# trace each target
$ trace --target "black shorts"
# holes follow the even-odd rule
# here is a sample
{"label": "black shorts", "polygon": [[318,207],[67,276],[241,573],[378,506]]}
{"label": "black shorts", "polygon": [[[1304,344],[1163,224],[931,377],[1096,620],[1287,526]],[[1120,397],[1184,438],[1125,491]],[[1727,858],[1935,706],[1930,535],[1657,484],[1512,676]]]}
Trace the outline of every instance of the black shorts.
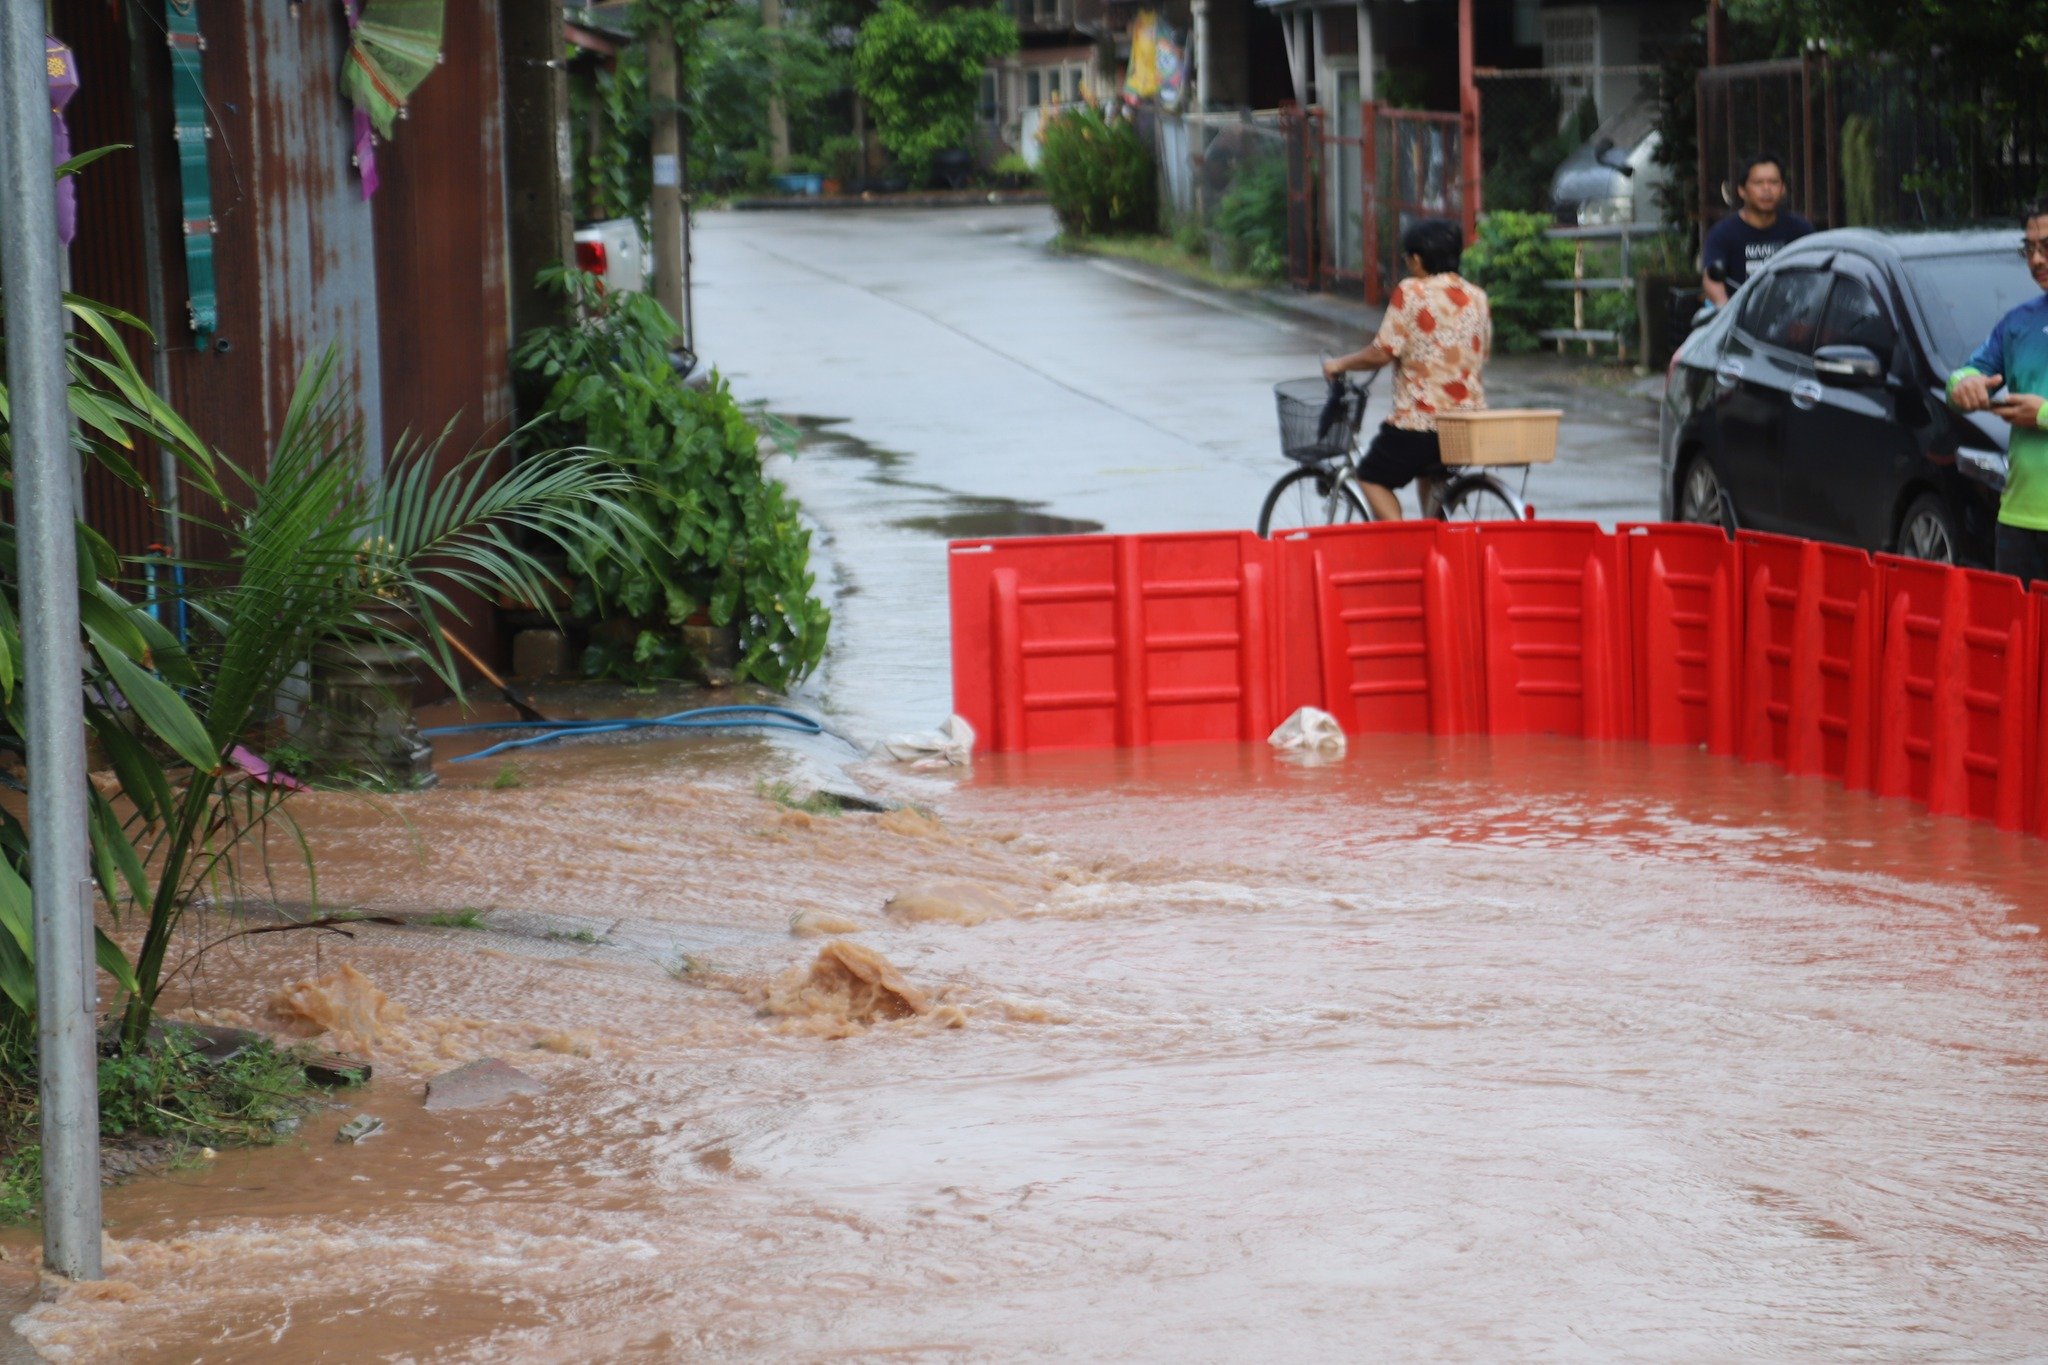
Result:
{"label": "black shorts", "polygon": [[1438,433],[1431,431],[1414,431],[1383,424],[1371,442],[1357,470],[1360,480],[1396,491],[1418,478],[1443,477],[1448,472],[1441,461]]}

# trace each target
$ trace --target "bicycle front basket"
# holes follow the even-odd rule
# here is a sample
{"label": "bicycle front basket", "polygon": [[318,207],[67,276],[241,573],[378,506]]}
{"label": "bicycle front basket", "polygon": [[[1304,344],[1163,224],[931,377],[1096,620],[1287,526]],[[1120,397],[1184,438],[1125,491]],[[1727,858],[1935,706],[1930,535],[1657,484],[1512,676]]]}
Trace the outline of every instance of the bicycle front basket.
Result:
{"label": "bicycle front basket", "polygon": [[1359,419],[1359,409],[1364,397],[1348,389],[1327,427],[1323,424],[1331,393],[1326,382],[1319,379],[1284,381],[1274,386],[1282,449],[1288,458],[1310,465],[1336,459],[1346,454]]}

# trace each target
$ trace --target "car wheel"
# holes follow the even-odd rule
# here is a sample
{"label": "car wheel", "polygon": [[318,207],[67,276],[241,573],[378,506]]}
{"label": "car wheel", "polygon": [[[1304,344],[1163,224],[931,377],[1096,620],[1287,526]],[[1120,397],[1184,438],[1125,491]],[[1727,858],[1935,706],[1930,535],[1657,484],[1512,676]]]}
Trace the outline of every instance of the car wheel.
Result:
{"label": "car wheel", "polygon": [[1958,563],[1959,535],[1954,517],[1943,498],[1929,491],[1920,495],[1910,504],[1900,522],[1896,544],[1898,553],[1907,557],[1942,564]]}
{"label": "car wheel", "polygon": [[1731,534],[1735,529],[1731,505],[1725,494],[1720,480],[1709,459],[1703,454],[1695,454],[1685,467],[1679,483],[1678,520],[1689,523],[1720,526]]}

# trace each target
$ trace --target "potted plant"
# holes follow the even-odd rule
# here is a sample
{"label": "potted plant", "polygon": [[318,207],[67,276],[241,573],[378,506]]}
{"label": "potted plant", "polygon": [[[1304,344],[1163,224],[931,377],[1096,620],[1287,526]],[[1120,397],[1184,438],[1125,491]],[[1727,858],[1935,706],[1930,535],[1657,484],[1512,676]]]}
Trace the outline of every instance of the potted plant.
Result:
{"label": "potted plant", "polygon": [[309,710],[302,742],[330,768],[403,787],[425,787],[434,782],[431,747],[420,734],[414,715],[414,698],[425,656],[418,644],[419,624],[406,600],[392,542],[386,535],[367,536],[356,550],[353,588],[358,597],[351,615],[312,647]]}

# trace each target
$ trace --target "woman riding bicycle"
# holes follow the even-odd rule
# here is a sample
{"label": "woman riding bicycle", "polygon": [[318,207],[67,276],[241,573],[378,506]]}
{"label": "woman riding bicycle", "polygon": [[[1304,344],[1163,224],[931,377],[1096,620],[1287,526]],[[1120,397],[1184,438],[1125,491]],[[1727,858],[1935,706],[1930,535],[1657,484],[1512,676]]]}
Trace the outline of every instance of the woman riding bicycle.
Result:
{"label": "woman riding bicycle", "polygon": [[[1402,514],[1396,491],[1418,478],[1430,481],[1448,476],[1441,461],[1436,419],[1439,413],[1485,408],[1481,373],[1493,341],[1487,295],[1458,276],[1463,244],[1460,227],[1444,218],[1417,220],[1402,234],[1401,247],[1410,277],[1395,287],[1376,338],[1361,351],[1323,363],[1326,379],[1349,371],[1396,367],[1392,413],[1373,439],[1356,472],[1374,516],[1378,520],[1401,520]],[[1432,513],[1425,493],[1424,514]]]}

